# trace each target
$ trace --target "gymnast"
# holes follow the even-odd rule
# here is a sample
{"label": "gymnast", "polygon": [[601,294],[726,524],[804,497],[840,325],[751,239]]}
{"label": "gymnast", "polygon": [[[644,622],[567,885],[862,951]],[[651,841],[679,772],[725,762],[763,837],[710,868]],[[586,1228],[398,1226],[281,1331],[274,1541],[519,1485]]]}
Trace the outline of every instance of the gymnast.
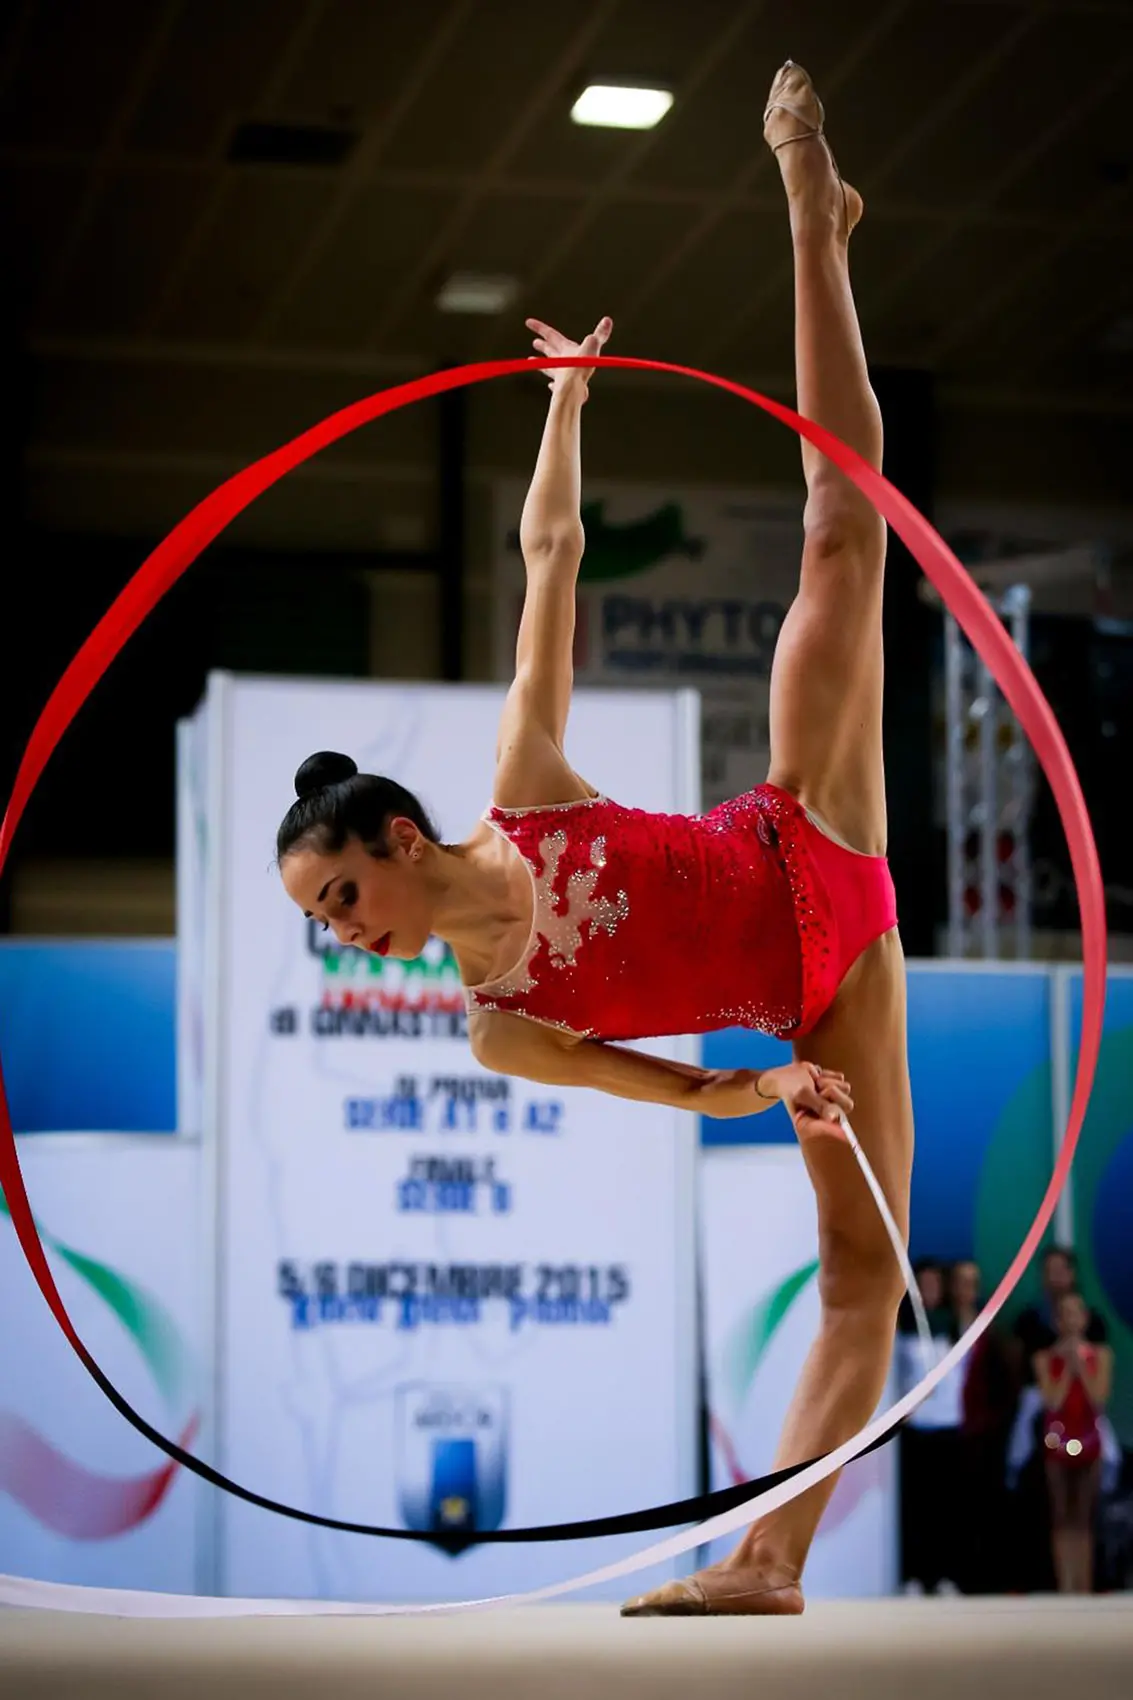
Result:
{"label": "gymnast", "polygon": [[[465,986],[472,1051],[486,1068],[548,1084],[586,1087],[720,1117],[748,1116],[781,1101],[790,1115],[818,1198],[821,1322],[784,1426],[775,1468],[823,1455],[859,1430],[875,1410],[886,1380],[903,1281],[884,1226],[846,1141],[840,1119],[853,1111],[857,1134],[904,1237],[907,1233],[913,1129],[907,1059],[905,967],[888,864],[882,740],[884,523],[842,474],[804,441],[806,496],[799,588],[778,636],[770,683],[770,765],[767,783],[700,816],[652,815],[597,793],[565,756],[577,577],[585,542],[580,517],[580,417],[593,367],[551,371],[549,413],[519,532],[528,577],[514,673],[499,727],[492,805],[462,844],[443,844],[418,799],[392,779],[359,773],[350,757],[322,751],[302,763],[276,848],[286,893],[346,945],[413,960],[433,934],[451,945]],[[788,60],[772,84],[763,127],[784,181],[794,257],[797,408],[881,468],[883,428],[868,376],[848,271],[848,240],[863,211],[859,194],[841,180],[824,134],[824,111],[807,73]],[[752,1525],[728,1559],[626,1604],[625,1615],[801,1613],[804,1564],[835,1476]],[[621,1042],[745,1025],[791,1040],[794,1062],[766,1070],[707,1071],[640,1053]],[[579,345],[533,319],[535,357],[600,355],[613,327],[606,318]]]}

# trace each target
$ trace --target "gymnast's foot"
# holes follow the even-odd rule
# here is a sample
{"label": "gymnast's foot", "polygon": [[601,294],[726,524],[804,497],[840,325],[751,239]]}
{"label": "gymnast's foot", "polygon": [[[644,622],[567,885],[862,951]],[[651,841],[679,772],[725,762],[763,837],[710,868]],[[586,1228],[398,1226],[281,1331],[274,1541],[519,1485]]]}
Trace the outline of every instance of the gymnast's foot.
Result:
{"label": "gymnast's foot", "polygon": [[737,1562],[739,1554],[687,1577],[670,1581],[649,1593],[627,1602],[621,1609],[621,1616],[758,1615],[798,1615],[804,1611],[804,1600],[798,1578],[785,1569]]}
{"label": "gymnast's foot", "polygon": [[764,116],[764,138],[777,157],[791,209],[792,225],[796,232],[832,231],[846,241],[863,214],[863,200],[856,190],[842,180],[826,138],[824,109],[806,70],[788,60],[774,78]]}

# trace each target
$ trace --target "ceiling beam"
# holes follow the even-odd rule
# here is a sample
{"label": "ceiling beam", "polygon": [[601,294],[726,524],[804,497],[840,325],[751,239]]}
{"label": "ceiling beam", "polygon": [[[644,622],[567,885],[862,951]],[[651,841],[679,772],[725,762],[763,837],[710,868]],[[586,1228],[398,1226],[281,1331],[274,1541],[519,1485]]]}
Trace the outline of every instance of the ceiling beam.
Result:
{"label": "ceiling beam", "polygon": [[[1010,8],[1018,11],[1034,9],[1036,3],[1042,3],[1049,14],[1079,17],[1089,15],[1129,18],[1129,0],[995,0],[995,4],[1005,9]],[[943,0],[943,4],[954,8],[975,7],[985,11],[989,0]]]}
{"label": "ceiling beam", "polygon": [[[1129,222],[1128,206],[1133,190],[1132,184],[1117,192],[1105,190],[1085,213],[1074,219],[1068,219],[1060,235],[1008,273],[998,284],[989,284],[974,296],[969,312],[960,318],[933,343],[932,353],[933,363],[940,365],[994,314],[1000,313],[1022,294],[1029,284],[1082,237],[1107,224],[1118,227]],[[1042,345],[1040,340],[1037,350],[1041,358]],[[1115,265],[1123,263],[1115,257]]]}
{"label": "ceiling beam", "polygon": [[[135,447],[73,446],[44,443],[31,445],[24,459],[30,468],[60,469],[148,477],[172,476],[187,477],[216,484],[234,475],[247,465],[246,457],[226,452],[140,449]],[[303,481],[337,485],[378,484],[432,485],[437,477],[432,462],[382,462],[372,458],[353,460],[318,456],[298,467],[289,476]]]}
{"label": "ceiling beam", "polygon": [[139,365],[196,367],[319,375],[353,374],[361,378],[393,379],[420,375],[427,365],[420,357],[387,355],[360,349],[345,351],[320,347],[272,346],[242,342],[213,342],[150,338],[142,341],[129,337],[93,337],[69,335],[39,334],[29,338],[29,350],[35,358],[84,361],[113,365]]}
{"label": "ceiling beam", "polygon": [[[110,366],[161,366],[289,374],[318,377],[345,376],[382,383],[417,376],[430,368],[424,356],[380,354],[372,350],[341,351],[318,348],[265,347],[244,344],[165,341],[138,342],[128,338],[90,338],[70,336],[38,336],[30,340],[30,353],[39,360],[83,361]],[[942,381],[939,391],[941,402],[987,410],[1122,417],[1133,416],[1133,396],[1127,399],[1107,392],[1045,390],[1041,386],[975,385]],[[621,390],[690,392],[691,381],[671,374],[621,371],[611,375]],[[795,381],[790,371],[736,372],[729,374],[737,381],[771,396],[791,397]]]}
{"label": "ceiling beam", "polygon": [[[665,133],[660,127],[627,139],[617,163],[600,184],[585,187],[583,203],[573,217],[566,221],[557,239],[548,245],[534,271],[524,280],[527,299],[534,300],[547,280],[552,277],[607,206],[627,200],[675,205],[681,203],[653,197],[629,180]],[[735,51],[741,39],[765,8],[768,0],[751,0],[738,7],[730,22],[712,39],[697,60],[681,75],[679,97],[683,107],[703,86],[721,63]],[[706,198],[703,191],[684,191],[684,205],[703,205]]]}
{"label": "ceiling beam", "polygon": [[501,139],[486,159],[478,182],[470,189],[439,230],[416,265],[408,269],[364,340],[368,346],[381,343],[394,329],[409,308],[430,285],[455,242],[474,216],[486,187],[505,168],[523,144],[535,124],[544,117],[550,105],[582,67],[591,48],[618,9],[623,0],[596,0],[574,32],[566,39],[548,71],[520,107],[518,118],[504,132]]}
{"label": "ceiling beam", "polygon": [[4,52],[0,59],[0,97],[5,95],[19,68],[24,45],[38,8],[37,0],[22,0],[10,30]]}
{"label": "ceiling beam", "polygon": [[[1104,74],[1102,68],[1085,80],[1081,97],[1062,106],[1050,125],[1034,133],[1028,141],[1011,154],[1005,168],[975,190],[970,205],[960,211],[951,232],[946,229],[934,235],[891,276],[884,287],[870,300],[870,313],[875,319],[900,297],[910,284],[938,255],[944,252],[957,231],[971,227],[977,215],[991,212],[1002,195],[1021,179],[1061,137],[1078,125],[1128,77],[1132,59],[1122,58]],[[970,293],[971,310],[967,317],[959,310],[952,322],[952,333],[936,345],[937,356],[967,336],[969,326],[986,320],[983,303],[987,296],[982,289]]]}
{"label": "ceiling beam", "polygon": [[382,155],[422,93],[429,79],[473,12],[473,0],[453,0],[445,14],[430,34],[415,68],[401,82],[396,98],[366,132],[339,176],[320,220],[312,227],[306,244],[298,251],[293,267],[280,279],[252,331],[256,338],[267,338],[276,331],[285,314],[339,230],[360,190],[372,180]]}
{"label": "ceiling beam", "polygon": [[97,153],[86,156],[87,179],[83,194],[60,247],[35,309],[37,317],[47,317],[62,298],[83,245],[113,181],[127,135],[150,89],[184,5],[184,0],[167,0],[158,12],[149,36],[138,58],[136,66]]}
{"label": "ceiling beam", "polygon": [[[212,159],[209,175],[210,192],[200,207],[189,231],[142,320],[138,330],[141,335],[153,334],[182,293],[187,282],[196,275],[198,260],[222,212],[232,185],[232,176],[226,165],[225,156],[231,129],[231,114],[225,113],[212,144]],[[271,68],[258,96],[258,105],[264,110],[270,109],[293,74],[327,4],[327,0],[309,0],[307,5],[281,49],[271,62]]]}
{"label": "ceiling beam", "polygon": [[[592,193],[593,185],[583,180],[504,174],[485,183],[477,173],[403,168],[386,170],[378,167],[369,182],[375,187],[459,196],[476,190],[486,199],[541,198],[582,205]],[[780,189],[739,193],[729,188],[686,187],[627,181],[608,186],[609,204],[633,206],[658,205],[677,209],[774,212],[783,207]],[[870,223],[885,220],[917,224],[954,224],[961,216],[1005,228],[1052,233],[1062,227],[1062,220],[1051,215],[912,200],[886,200],[870,192]],[[84,169],[90,156],[79,150],[0,148],[0,167],[36,169]],[[119,177],[144,172],[194,178],[200,176],[201,162],[183,157],[126,151],[117,157]],[[326,169],[318,166],[241,164],[241,175],[267,180],[326,181]]]}
{"label": "ceiling beam", "polygon": [[1033,387],[1020,387],[941,382],[938,391],[938,402],[943,409],[953,407],[988,413],[1018,413],[1033,416],[1063,417],[1072,416],[1104,418],[1133,418],[1133,398],[1090,391],[1062,391]]}
{"label": "ceiling beam", "polygon": [[1026,383],[1034,364],[1034,339],[1039,339],[1044,370],[1048,371],[1059,356],[1090,338],[1094,350],[1102,352],[1105,328],[1126,317],[1129,300],[1128,273],[1123,267],[1109,279],[1111,289],[1093,287],[1082,311],[1075,313],[1065,313],[1054,323],[1045,322],[1035,330],[1023,353],[1015,360],[1001,367],[1005,381]]}

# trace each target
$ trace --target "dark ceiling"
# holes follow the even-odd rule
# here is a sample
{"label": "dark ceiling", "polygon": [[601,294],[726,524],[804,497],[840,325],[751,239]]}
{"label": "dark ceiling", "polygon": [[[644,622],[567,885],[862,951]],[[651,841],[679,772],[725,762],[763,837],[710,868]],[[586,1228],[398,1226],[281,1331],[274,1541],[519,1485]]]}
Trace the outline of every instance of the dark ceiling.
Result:
{"label": "dark ceiling", "polygon": [[[776,171],[759,134],[764,95],[776,65],[788,54],[809,66],[825,97],[838,161],[866,196],[870,236],[856,248],[856,290],[873,358],[934,369],[947,391],[993,404],[1007,392],[1054,410],[1133,410],[1133,285],[1129,263],[1133,174],[1133,6],[1121,0],[580,0],[574,5],[502,0],[31,0],[10,8],[0,49],[0,159],[7,290],[34,352],[173,360],[421,370],[438,360],[517,351],[516,325],[525,310],[578,327],[605,310],[617,316],[620,347],[745,375],[781,374],[789,347],[790,275]],[[665,78],[677,92],[672,113],[651,133],[580,129],[568,117],[572,97],[591,74]],[[502,320],[451,319],[433,304],[442,279],[461,269],[513,274],[522,284],[517,309]]]}

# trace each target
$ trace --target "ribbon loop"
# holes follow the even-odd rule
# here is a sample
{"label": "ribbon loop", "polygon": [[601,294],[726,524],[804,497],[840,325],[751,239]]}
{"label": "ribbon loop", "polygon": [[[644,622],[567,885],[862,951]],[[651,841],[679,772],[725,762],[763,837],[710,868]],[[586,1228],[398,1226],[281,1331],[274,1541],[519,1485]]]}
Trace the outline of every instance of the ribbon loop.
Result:
{"label": "ribbon loop", "polygon": [[[706,383],[766,412],[820,450],[862,492],[899,536],[941,596],[999,685],[1029,739],[1054,794],[1069,848],[1081,915],[1083,946],[1083,1008],[1077,1072],[1068,1126],[1047,1192],[1018,1252],[977,1320],[921,1382],[885,1413],[825,1457],[703,1500],[602,1520],[602,1531],[586,1523],[526,1531],[496,1531],[496,1538],[559,1539],[619,1529],[657,1527],[726,1502],[730,1506],[694,1528],[596,1572],[509,1598],[507,1603],[544,1599],[619,1577],[671,1558],[776,1510],[885,1438],[958,1364],[995,1319],[1040,1244],[1067,1178],[1085,1115],[1101,1041],[1106,987],[1106,930],[1103,889],[1097,852],[1077,775],[1051,708],[993,610],[942,538],[888,480],[828,430],[781,404],[733,381],[681,365],[619,356],[487,361],[437,373],[370,396],[336,413],[225,482],[191,511],[144,562],[78,651],[51,695],[30,736],[0,828],[0,874],[23,812],[60,738],[121,649],[172,584],[256,497],[322,449],[385,414],[451,390],[539,369],[578,366],[662,372]],[[276,1503],[229,1480],[153,1429],[131,1407],[95,1362],[73,1326],[51,1274],[26,1195],[0,1070],[0,1182],[20,1244],[51,1313],[89,1373],[123,1416],[166,1455],[217,1487],[279,1514],[328,1528],[398,1538],[423,1538],[416,1533],[354,1524]],[[488,1600],[423,1607],[353,1607],[361,1612],[448,1611],[505,1602]],[[7,1584],[0,1577],[0,1602],[25,1604],[31,1583]],[[232,1615],[237,1602],[217,1601],[218,1615]],[[196,1616],[208,1602],[194,1601]]]}

